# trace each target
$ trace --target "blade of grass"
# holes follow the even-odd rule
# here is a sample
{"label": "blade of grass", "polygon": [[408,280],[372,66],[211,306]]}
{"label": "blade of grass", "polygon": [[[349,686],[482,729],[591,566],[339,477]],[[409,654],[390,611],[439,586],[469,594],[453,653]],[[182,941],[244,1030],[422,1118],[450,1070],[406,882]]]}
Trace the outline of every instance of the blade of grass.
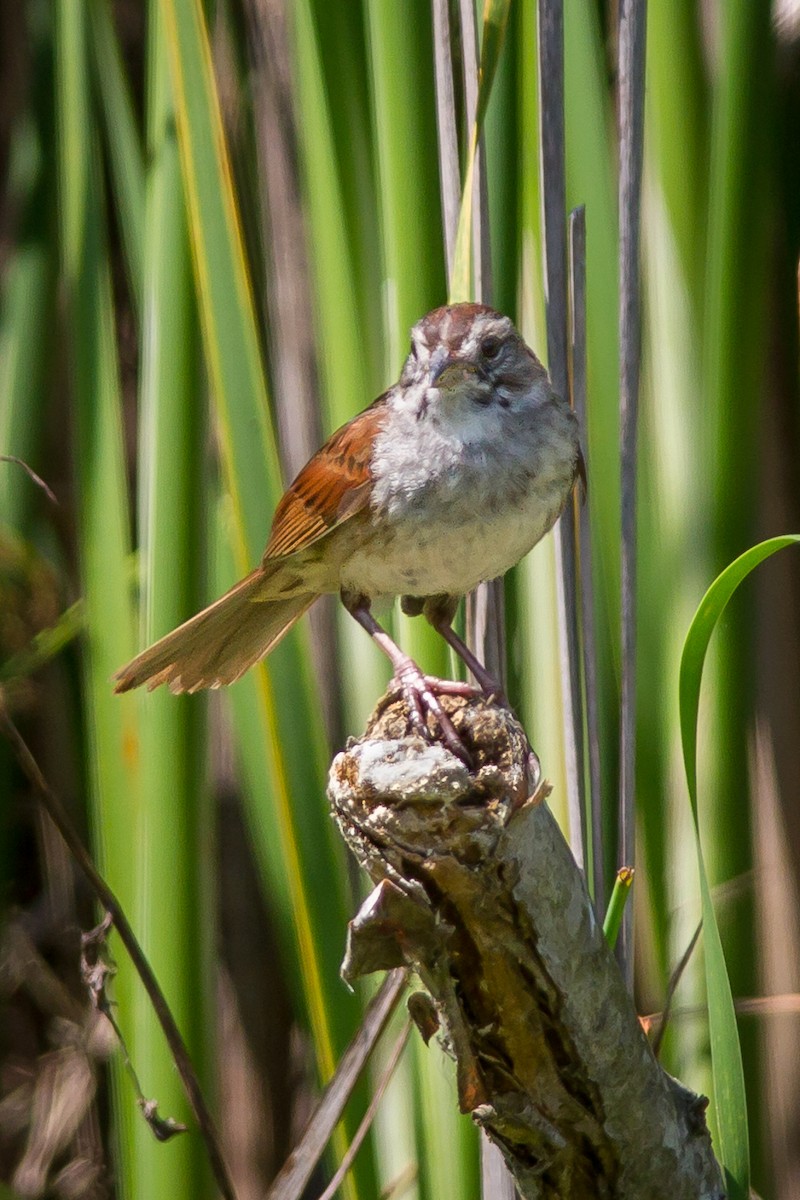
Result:
{"label": "blade of grass", "polygon": [[[0,448],[23,461],[38,457],[36,452],[49,355],[42,353],[52,321],[53,303],[53,279],[52,260],[47,244],[37,239],[17,248],[6,270],[0,315]],[[0,510],[3,522],[20,531],[25,516],[33,507],[36,492],[24,472],[5,468],[0,475]]]}
{"label": "blade of grass", "polygon": [[[434,77],[428,2],[415,1],[401,6],[370,2],[366,6],[369,61],[374,113],[375,149],[378,171],[378,210],[382,249],[385,345],[382,381],[388,383],[396,378],[407,352],[409,329],[420,316],[441,302],[446,284],[438,212]],[[399,615],[396,628],[401,642],[426,671],[435,675],[446,673],[448,658],[445,642],[424,621]],[[407,65],[398,70],[397,45],[406,45]],[[420,213],[431,214],[434,219],[420,220]],[[409,86],[409,72],[413,70],[413,86]]]}
{"label": "blade of grass", "polygon": [[521,166],[517,152],[519,141],[518,89],[521,58],[519,44],[508,28],[502,44],[486,115],[483,135],[486,146],[486,179],[488,195],[488,229],[491,255],[491,303],[500,311],[516,317],[518,308],[520,229],[519,199]]}
{"label": "blade of grass", "polygon": [[[772,361],[776,336],[769,313],[771,301],[767,289],[774,207],[775,84],[776,56],[769,10],[737,0],[721,9],[719,71],[715,73],[709,163],[708,233],[704,324],[702,392],[710,438],[706,463],[712,497],[712,555],[709,572],[717,572],[757,535],[757,477],[751,470],[753,446],[758,445],[762,426],[761,404],[772,400],[773,377],[766,365]],[[728,878],[748,869],[753,861],[749,812],[738,804],[740,781],[747,773],[747,755],[740,731],[757,704],[753,680],[748,678],[748,628],[753,623],[745,605],[737,605],[716,641],[715,666],[720,685],[715,721],[717,747],[709,796],[716,826],[728,833],[706,848],[712,873]],[[729,918],[736,931],[728,943],[728,967],[737,992],[751,995],[758,986],[751,948],[755,932],[753,905],[744,901]],[[750,1133],[757,1158],[761,1130],[767,1127],[753,1092]],[[743,1030],[742,1051],[749,1070],[754,1071],[758,1049],[752,1030]]]}
{"label": "blade of grass", "polygon": [[[84,947],[91,937],[103,938],[107,929],[113,924],[140,979],[167,1039],[172,1062],[179,1072],[193,1112],[201,1129],[221,1193],[228,1200],[234,1200],[234,1193],[228,1177],[214,1123],[205,1101],[187,1048],[159,982],[115,894],[97,870],[60,798],[50,788],[29,748],[8,714],[0,696],[0,724],[9,740],[22,769],[38,795],[49,817],[55,825],[104,912],[104,922],[84,938]],[[115,1017],[109,1012],[105,985],[101,984],[96,993],[98,1008],[106,1013],[118,1037],[122,1035]],[[181,1130],[168,1118],[176,1132]],[[147,1120],[154,1120],[154,1112]],[[166,1138],[158,1140],[162,1145]]]}
{"label": "blade of grass", "polygon": [[135,311],[141,314],[142,304],[143,259],[145,242],[144,217],[145,191],[145,166],[141,136],[137,124],[130,87],[127,78],[108,0],[89,0],[89,24],[92,44],[94,74],[98,83],[114,197],[120,213],[120,227],[131,294]]}
{"label": "blade of grass", "polygon": [[[138,198],[142,206],[132,224],[141,231],[139,294],[142,327],[139,409],[140,630],[143,645],[169,631],[201,606],[198,545],[203,531],[205,425],[202,383],[198,366],[199,340],[178,152],[162,17],[156,0],[149,4],[146,72],[147,176],[145,193],[120,199],[122,226]],[[209,996],[204,984],[210,972],[211,944],[207,897],[214,893],[205,848],[209,841],[209,801],[204,787],[205,705],[199,698],[175,697],[164,691],[140,698],[142,840],[134,921],[199,1071],[213,1061]],[[198,1194],[208,1187],[207,1170],[186,1138],[165,1153],[141,1124],[137,1128],[137,1188],[140,1195],[175,1194],[185,1188]],[[180,1115],[183,1110],[174,1070],[148,1006],[140,1005],[137,1012],[136,1063],[166,1111]]]}
{"label": "blade of grass", "polygon": [[[83,697],[86,710],[86,757],[94,839],[101,870],[127,910],[136,891],[136,860],[130,849],[138,844],[138,761],[139,735],[134,697],[114,698],[109,681],[116,667],[132,655],[134,626],[129,585],[129,518],[123,454],[121,408],[98,142],[90,105],[86,8],[61,0],[55,9],[58,183],[61,269],[65,295],[71,389],[74,400],[80,578],[86,606],[86,641],[83,658]],[[117,1176],[128,1195],[136,1194],[130,1123],[134,1118],[128,1092],[119,1087],[116,1128]],[[130,1016],[134,993],[132,972],[123,962],[115,984],[121,1015]]]}
{"label": "blade of grass", "polygon": [[[327,0],[302,0],[314,44],[315,70],[325,115],[316,105],[302,105],[303,118],[316,123],[323,117],[327,143],[319,143],[309,135],[310,159],[321,153],[323,164],[329,152],[336,177],[334,189],[340,200],[339,209],[328,218],[343,223],[346,250],[354,283],[355,321],[350,331],[350,341],[357,340],[357,351],[363,362],[371,385],[378,388],[385,363],[385,336],[374,314],[381,309],[381,250],[377,192],[377,160],[373,110],[370,98],[370,75],[366,3],[332,4]],[[351,394],[346,416],[352,415],[354,400]],[[329,320],[332,314],[320,314]],[[316,169],[310,161],[306,167]]]}
{"label": "blade of grass", "polygon": [[598,716],[604,754],[602,759],[605,831],[607,843],[613,839],[616,825],[619,654],[619,483],[619,375],[617,203],[617,156],[613,135],[613,113],[608,84],[607,40],[597,5],[569,2],[564,9],[565,47],[565,117],[568,208],[585,204],[587,231],[587,388],[591,401],[591,422],[586,434],[591,470],[587,501],[590,508],[598,638]]}
{"label": "blade of grass", "polygon": [[[41,106],[53,106],[52,81],[47,74],[39,77],[31,109],[22,113],[13,132],[9,149],[8,180],[9,201],[20,211],[20,233],[4,267],[0,305],[0,451],[34,463],[38,461],[41,418],[50,361],[48,332],[53,321],[55,273],[50,232],[49,198],[53,188],[53,164],[45,150],[46,131]],[[0,512],[5,523],[21,532],[37,497],[22,472],[5,469],[0,474]]]}
{"label": "blade of grass", "polygon": [[[307,235],[307,223],[302,201],[298,155],[300,134],[295,103],[287,103],[287,97],[296,100],[289,31],[290,15],[286,8],[258,0],[246,0],[247,53],[252,83],[252,107],[255,178],[250,190],[258,203],[258,223],[262,233],[258,261],[264,265],[254,275],[264,286],[268,318],[265,333],[272,384],[272,400],[284,478],[292,480],[324,440]],[[309,612],[311,654],[329,741],[337,746],[345,739],[341,693],[336,667],[337,649],[336,598],[330,595]]]}
{"label": "blade of grass", "polygon": [[[430,27],[427,20],[428,5],[417,1],[403,6],[372,3],[366,6],[378,178],[379,227],[381,235],[387,336],[384,351],[384,378],[395,380],[407,352],[409,328],[418,318],[440,301],[446,285],[439,220],[420,220],[420,213],[437,213],[438,205],[435,111]],[[414,85],[409,87],[408,68],[398,69],[396,47],[403,41],[414,70]]]}
{"label": "blade of grass", "polygon": [[788,535],[759,543],[739,557],[717,577],[701,601],[686,637],[680,667],[680,720],[684,762],[694,827],[701,896],[716,1121],[719,1132],[719,1156],[725,1170],[732,1200],[745,1200],[749,1193],[749,1148],[746,1099],[740,1046],[732,995],[718,925],[716,921],[700,835],[697,770],[698,715],[703,669],[712,635],[722,614],[737,588],[757,565],[776,552],[791,545],[800,545],[800,535]]}
{"label": "blade of grass", "polygon": [[660,193],[669,215],[669,225],[683,276],[688,286],[696,318],[702,311],[703,285],[705,270],[706,222],[708,213],[709,91],[704,62],[703,31],[694,0],[650,0],[648,9],[647,56],[648,97],[646,119],[649,161],[657,174]]}
{"label": "blade of grass", "polygon": [[[483,128],[509,14],[509,4],[485,0],[480,57],[477,48],[476,10],[471,0],[462,0],[460,5],[465,109],[470,137],[459,219],[449,270],[449,298],[451,303],[474,296],[479,302],[492,303],[491,249],[485,143]],[[479,585],[467,598],[465,617],[467,643],[504,690],[507,685],[504,580],[494,580]],[[498,1150],[482,1132],[480,1139],[481,1186],[483,1195],[514,1196],[513,1181]],[[440,137],[443,165],[452,173],[448,185],[451,190],[458,185],[457,164],[446,151],[453,137],[454,116],[442,108],[440,112]],[[439,53],[452,65],[453,47],[440,44]],[[445,227],[445,244],[452,246],[452,230]]]}
{"label": "blade of grass", "polygon": [[[206,29],[200,3],[164,3],[172,82],[206,357],[209,364],[225,476],[231,500],[233,549],[237,572],[244,573],[260,555],[268,527],[270,508],[277,501],[281,484],[274,439],[267,412],[266,395],[247,266],[244,255]],[[248,800],[253,828],[262,831],[265,788],[278,837],[260,851],[261,861],[274,872],[276,887],[290,897],[296,940],[296,964],[301,977],[320,1077],[327,1081],[352,1027],[355,1006],[344,994],[338,975],[339,948],[346,918],[342,861],[324,803],[322,725],[312,688],[304,641],[298,635],[290,635],[269,658],[230,691],[240,752],[250,760]],[[257,735],[253,733],[253,705],[258,716]],[[344,1152],[344,1141],[337,1135],[338,1153]],[[320,878],[327,880],[324,892],[317,886]]]}
{"label": "blade of grass", "polygon": [[[421,1196],[437,1200],[461,1200],[465,1197],[477,1196],[480,1183],[480,1140],[468,1118],[459,1112],[455,1103],[456,1085],[454,1064],[434,1038],[426,1045],[420,1036],[412,1040],[413,1057],[416,1067],[416,1085],[410,1098],[416,1118],[420,1191]],[[448,1147],[448,1154],[442,1154],[442,1147]]]}
{"label": "blade of grass", "polygon": [[[342,132],[338,125],[348,113],[358,133],[351,139],[350,153],[366,159],[372,177],[372,157],[362,147],[364,115],[351,113],[352,95],[342,95],[347,81],[356,71],[357,50],[336,19],[354,21],[355,5],[325,6],[325,40],[319,34],[312,3],[300,0],[291,10],[304,195],[308,223],[310,256],[315,293],[322,408],[328,429],[344,423],[380,390],[385,369],[383,324],[374,317],[383,307],[377,264],[383,259],[377,244],[373,245],[374,201],[368,217],[362,214],[363,199],[353,197],[348,158],[341,156]],[[390,676],[384,657],[365,644],[363,633],[343,611],[339,619],[340,668],[346,728],[361,727]],[[337,90],[330,94],[326,74],[332,55],[340,63],[344,54],[345,68]],[[364,239],[357,247],[351,232],[354,224]],[[365,271],[370,255],[375,276]]]}

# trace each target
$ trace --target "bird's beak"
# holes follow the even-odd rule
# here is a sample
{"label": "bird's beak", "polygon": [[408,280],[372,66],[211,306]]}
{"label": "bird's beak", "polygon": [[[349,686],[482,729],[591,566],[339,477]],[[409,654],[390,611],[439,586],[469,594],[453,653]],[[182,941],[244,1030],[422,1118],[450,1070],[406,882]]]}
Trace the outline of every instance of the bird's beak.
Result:
{"label": "bird's beak", "polygon": [[474,371],[473,367],[462,359],[455,358],[443,347],[438,347],[433,353],[430,360],[430,386],[449,387],[462,382]]}

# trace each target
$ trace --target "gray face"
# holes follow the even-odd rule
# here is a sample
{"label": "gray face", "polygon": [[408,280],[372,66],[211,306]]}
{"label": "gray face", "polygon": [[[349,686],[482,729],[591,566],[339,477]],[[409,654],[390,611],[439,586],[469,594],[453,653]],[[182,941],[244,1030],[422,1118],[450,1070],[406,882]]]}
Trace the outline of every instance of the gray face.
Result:
{"label": "gray face", "polygon": [[403,386],[425,386],[427,403],[442,404],[461,403],[479,408],[495,405],[505,408],[512,407],[516,398],[529,393],[534,384],[546,377],[543,368],[521,338],[509,318],[482,305],[460,304],[434,310],[416,324],[412,331],[412,347],[401,377]]}

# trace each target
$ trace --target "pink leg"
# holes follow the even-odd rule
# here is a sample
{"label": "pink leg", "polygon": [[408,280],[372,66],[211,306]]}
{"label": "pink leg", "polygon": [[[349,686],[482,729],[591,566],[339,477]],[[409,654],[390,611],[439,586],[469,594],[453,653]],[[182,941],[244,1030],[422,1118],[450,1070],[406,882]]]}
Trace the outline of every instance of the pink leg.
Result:
{"label": "pink leg", "polygon": [[372,615],[367,598],[347,596],[343,592],[342,599],[348,611],[369,634],[391,661],[394,672],[394,679],[402,690],[415,724],[424,736],[428,736],[425,715],[426,711],[433,713],[438,723],[447,748],[469,767],[473,764],[452,723],[439,702],[435,692],[464,695],[474,694],[474,688],[465,692],[461,689],[464,685],[442,681],[424,675],[418,665],[402,651]]}
{"label": "pink leg", "polygon": [[425,613],[431,624],[462,660],[477,680],[484,695],[488,698],[492,698],[504,705],[505,699],[502,688],[499,684],[480,662],[451,626],[446,614],[441,614],[434,610],[431,614]]}

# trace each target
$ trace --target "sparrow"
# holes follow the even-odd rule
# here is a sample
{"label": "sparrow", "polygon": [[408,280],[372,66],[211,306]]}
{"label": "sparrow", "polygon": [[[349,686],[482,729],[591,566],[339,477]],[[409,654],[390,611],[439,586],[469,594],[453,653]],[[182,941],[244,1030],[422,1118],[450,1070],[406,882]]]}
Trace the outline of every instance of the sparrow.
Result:
{"label": "sparrow", "polygon": [[411,334],[411,348],[397,383],[335,433],[304,467],[278,503],[262,563],[218,600],[149,647],[116,673],[116,692],[165,684],[176,694],[231,684],[270,651],[321,594],[338,592],[345,607],[387,655],[418,730],[427,735],[426,712],[434,715],[447,746],[465,760],[464,748],[438,698],[442,693],[477,694],[470,686],[426,676],[377,621],[372,611],[399,596],[405,613],[424,616],[468,666],[484,695],[500,695],[499,686],[451,627],[459,599],[479,583],[505,574],[550,530],[564,508],[578,476],[586,482],[577,420],[567,400],[555,394],[545,369],[507,317],[481,304],[463,303],[436,308],[416,323]]}

